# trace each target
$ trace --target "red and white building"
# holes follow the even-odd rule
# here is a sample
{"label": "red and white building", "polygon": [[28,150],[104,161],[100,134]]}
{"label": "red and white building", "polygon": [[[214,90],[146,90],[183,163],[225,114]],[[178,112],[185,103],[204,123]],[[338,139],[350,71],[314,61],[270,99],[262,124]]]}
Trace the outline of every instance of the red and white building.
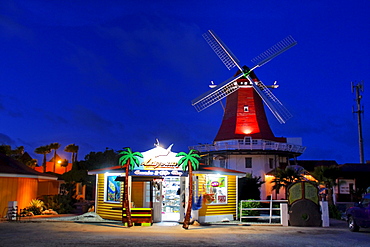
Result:
{"label": "red and white building", "polygon": [[189,147],[199,151],[205,157],[207,165],[251,173],[255,176],[260,176],[266,183],[262,185],[261,192],[261,199],[265,199],[268,196],[272,195],[274,199],[280,199],[285,196],[283,192],[279,196],[272,191],[271,176],[267,175],[268,172],[278,167],[284,167],[289,165],[290,160],[294,159],[302,154],[306,148],[302,146],[302,138],[296,138],[276,137],[273,133],[268,122],[262,100],[252,86],[248,84],[247,79],[237,79],[238,84],[246,84],[236,91],[227,96],[223,119],[218,132],[212,144],[199,145]]}

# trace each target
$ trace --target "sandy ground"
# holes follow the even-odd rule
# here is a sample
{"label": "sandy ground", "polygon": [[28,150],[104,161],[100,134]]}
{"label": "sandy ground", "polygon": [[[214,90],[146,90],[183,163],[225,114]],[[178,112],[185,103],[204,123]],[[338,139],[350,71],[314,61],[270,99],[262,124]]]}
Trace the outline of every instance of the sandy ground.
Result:
{"label": "sandy ground", "polygon": [[185,230],[177,223],[159,223],[149,227],[136,226],[129,228],[125,227],[119,222],[102,220],[98,221],[86,221],[70,221],[76,216],[70,216],[61,221],[54,219],[26,219],[16,222],[0,221],[0,246],[224,246],[256,246],[260,247],[271,246],[370,246],[370,230],[364,229],[357,233],[348,232],[345,221],[331,221],[331,226],[327,228],[317,227],[298,227],[264,226],[213,225],[207,226],[190,226],[189,230]]}

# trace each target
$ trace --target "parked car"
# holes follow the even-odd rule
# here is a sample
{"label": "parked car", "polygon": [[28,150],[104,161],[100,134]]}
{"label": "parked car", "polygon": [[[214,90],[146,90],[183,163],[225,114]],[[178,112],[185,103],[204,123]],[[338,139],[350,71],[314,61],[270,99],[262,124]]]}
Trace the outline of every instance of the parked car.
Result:
{"label": "parked car", "polygon": [[351,207],[346,210],[346,214],[348,225],[350,231],[355,232],[359,231],[360,227],[361,227],[365,228],[370,227],[370,192],[369,194],[365,194],[362,199],[360,203],[355,203],[354,207]]}

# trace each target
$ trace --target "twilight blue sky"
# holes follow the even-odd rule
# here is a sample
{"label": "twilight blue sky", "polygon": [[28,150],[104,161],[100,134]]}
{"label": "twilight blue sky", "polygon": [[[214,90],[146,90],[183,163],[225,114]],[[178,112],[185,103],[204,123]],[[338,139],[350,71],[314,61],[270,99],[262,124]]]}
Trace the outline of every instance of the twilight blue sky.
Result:
{"label": "twilight blue sky", "polygon": [[221,82],[233,75],[236,71],[228,71],[202,37],[203,33],[212,28],[244,65],[252,65],[250,60],[290,34],[298,41],[298,45],[256,70],[258,77],[267,85],[277,80],[281,88],[273,91],[294,116],[284,125],[279,124],[272,114],[268,113],[269,122],[276,136],[302,137],[307,150],[299,159],[330,159],[342,163],[359,162],[357,124],[356,117],[352,112],[355,96],[351,91],[351,81],[364,81],[365,87],[362,103],[365,107],[364,125],[365,159],[370,159],[370,140],[368,107],[370,102],[369,86],[370,78],[370,0],[340,1],[256,1],[146,1],[90,1],[3,0],[0,5],[0,144],[9,144],[13,147],[24,145],[27,151],[36,158],[42,158],[32,152],[36,147],[54,142],[61,142],[63,148],[72,142],[80,146],[79,160],[91,151],[103,151],[106,147],[116,149],[129,146],[135,151],[145,151],[152,148],[157,137],[164,146],[173,144],[173,152],[186,151],[188,146],[204,143],[212,143],[222,120],[222,107],[217,104],[199,113],[189,104],[191,100],[208,90],[209,81]]}

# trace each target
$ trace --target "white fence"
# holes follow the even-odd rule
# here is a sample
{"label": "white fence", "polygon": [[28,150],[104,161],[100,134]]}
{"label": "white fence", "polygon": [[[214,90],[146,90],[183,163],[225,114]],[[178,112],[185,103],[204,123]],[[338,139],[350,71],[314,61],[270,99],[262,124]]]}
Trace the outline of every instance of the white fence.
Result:
{"label": "white fence", "polygon": [[[259,224],[280,224],[284,226],[288,226],[288,209],[287,200],[241,200],[239,206],[239,216],[240,222],[254,224],[252,223]],[[264,207],[243,207],[244,202],[251,203],[257,203]],[[243,219],[248,219],[244,222]],[[279,206],[277,207],[273,205]]]}
{"label": "white fence", "polygon": [[188,148],[193,149],[203,152],[217,151],[228,150],[267,150],[286,151],[299,153],[303,153],[305,151],[305,147],[300,145],[285,143],[275,142],[266,140],[254,139],[248,142],[244,140],[235,140],[219,141],[213,144],[205,144],[194,146]]}

